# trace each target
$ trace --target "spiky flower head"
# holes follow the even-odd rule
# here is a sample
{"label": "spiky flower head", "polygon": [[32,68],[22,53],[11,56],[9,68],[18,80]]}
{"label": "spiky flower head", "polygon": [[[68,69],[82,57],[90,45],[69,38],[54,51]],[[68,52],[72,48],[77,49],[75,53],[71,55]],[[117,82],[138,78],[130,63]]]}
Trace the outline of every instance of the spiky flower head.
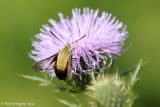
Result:
{"label": "spiky flower head", "polygon": [[[80,9],[76,8],[72,10],[72,15],[74,15],[70,18],[67,16],[65,19],[62,13],[59,13],[60,21],[61,22],[57,22],[54,20],[50,19],[49,22],[51,23],[52,27],[51,27],[47,25],[43,25],[43,29],[41,29],[41,33],[34,36],[39,40],[33,41],[33,45],[35,48],[35,50],[32,50],[30,56],[33,59],[38,62],[51,56],[58,53],[58,52],[64,48],[65,44],[70,44],[70,47],[72,59],[76,59],[73,61],[71,61],[72,69],[72,73],[76,73],[77,69],[80,73],[87,73],[87,69],[102,69],[100,68],[100,64],[105,58],[109,58],[112,60],[116,55],[120,55],[122,50],[123,45],[128,33],[126,30],[126,26],[123,26],[122,22],[116,21],[115,22],[115,17],[111,18],[112,14],[106,13],[107,12],[102,12],[102,14],[99,18],[98,14],[99,10],[98,9],[94,11],[93,9],[85,8],[84,8],[82,13]],[[44,68],[49,66],[50,62],[44,61],[42,65]],[[52,70],[48,70],[46,71],[50,72],[51,76],[55,76],[55,74],[54,69]],[[82,59],[86,67],[84,68],[81,63]],[[106,69],[112,62],[105,67]],[[53,68],[53,67],[54,62],[50,67]]]}
{"label": "spiky flower head", "polygon": [[123,106],[127,97],[126,96],[128,91],[127,89],[127,85],[126,85],[124,80],[118,76],[118,73],[114,74],[116,75],[106,75],[105,77],[101,76],[96,80],[92,81],[92,85],[87,86],[88,94],[90,96],[94,99],[93,102],[91,102],[94,107],[125,107]]}

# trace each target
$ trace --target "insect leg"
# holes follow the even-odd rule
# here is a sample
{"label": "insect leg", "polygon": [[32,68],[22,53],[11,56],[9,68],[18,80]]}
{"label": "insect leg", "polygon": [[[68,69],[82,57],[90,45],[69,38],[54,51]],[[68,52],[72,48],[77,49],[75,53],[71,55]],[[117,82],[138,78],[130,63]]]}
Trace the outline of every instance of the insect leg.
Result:
{"label": "insect leg", "polygon": [[71,53],[72,53],[75,48],[74,47],[71,51]]}

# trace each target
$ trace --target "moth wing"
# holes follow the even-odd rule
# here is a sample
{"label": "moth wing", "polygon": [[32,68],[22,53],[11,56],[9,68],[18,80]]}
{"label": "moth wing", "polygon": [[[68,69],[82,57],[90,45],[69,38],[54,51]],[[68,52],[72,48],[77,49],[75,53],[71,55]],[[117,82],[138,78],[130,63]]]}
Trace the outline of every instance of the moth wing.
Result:
{"label": "moth wing", "polygon": [[72,75],[71,64],[71,57],[69,57],[67,64],[68,64],[67,67],[67,76],[69,79],[70,81],[72,79]]}
{"label": "moth wing", "polygon": [[39,61],[34,64],[32,68],[34,71],[40,71],[49,70],[53,70],[53,69],[55,66],[56,61],[57,57],[58,54],[55,54],[49,57]]}

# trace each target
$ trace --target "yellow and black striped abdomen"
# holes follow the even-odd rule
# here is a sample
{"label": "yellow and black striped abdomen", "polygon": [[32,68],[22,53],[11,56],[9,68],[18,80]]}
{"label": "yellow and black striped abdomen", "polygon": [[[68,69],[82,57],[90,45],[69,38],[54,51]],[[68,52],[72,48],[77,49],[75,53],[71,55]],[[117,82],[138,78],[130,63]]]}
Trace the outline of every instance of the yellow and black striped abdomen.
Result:
{"label": "yellow and black striped abdomen", "polygon": [[70,47],[68,43],[66,46],[65,44],[65,47],[58,53],[56,65],[55,72],[58,78],[64,80],[66,79],[67,75],[67,74],[68,61],[70,61],[71,56]]}

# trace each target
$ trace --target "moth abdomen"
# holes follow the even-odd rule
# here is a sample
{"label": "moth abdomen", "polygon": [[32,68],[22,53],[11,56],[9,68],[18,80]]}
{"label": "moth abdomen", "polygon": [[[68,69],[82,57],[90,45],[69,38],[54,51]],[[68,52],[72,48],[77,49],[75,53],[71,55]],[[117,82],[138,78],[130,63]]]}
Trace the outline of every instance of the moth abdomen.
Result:
{"label": "moth abdomen", "polygon": [[61,80],[65,80],[67,76],[67,68],[66,66],[65,70],[55,69],[55,71],[57,78]]}

